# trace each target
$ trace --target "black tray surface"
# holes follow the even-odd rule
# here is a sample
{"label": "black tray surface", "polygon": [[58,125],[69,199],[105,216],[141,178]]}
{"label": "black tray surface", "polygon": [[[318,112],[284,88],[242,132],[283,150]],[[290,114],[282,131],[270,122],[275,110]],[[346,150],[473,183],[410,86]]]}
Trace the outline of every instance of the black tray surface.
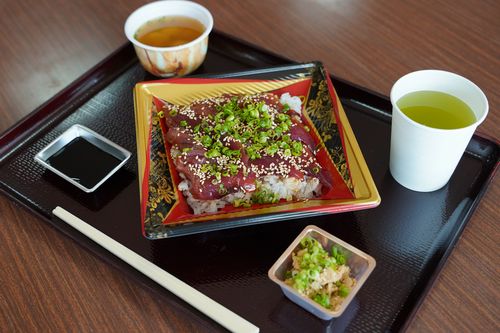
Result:
{"label": "black tray surface", "polygon": [[[33,161],[34,155],[73,124],[79,123],[101,134],[132,152],[136,152],[132,88],[136,82],[154,79],[137,63],[132,46],[125,45],[58,95],[36,110],[0,137],[0,187],[3,193],[43,218],[51,225],[60,230],[157,293],[163,295],[174,306],[197,312],[53,216],[51,212],[57,205],[62,207],[258,326],[264,332],[290,331],[295,332],[318,332],[344,330],[351,332],[393,331],[406,327],[440,270],[490,182],[498,163],[498,144],[474,135],[449,184],[433,193],[417,193],[401,187],[391,176],[388,170],[391,106],[388,99],[333,77],[333,82],[381,196],[382,204],[375,209],[264,224],[153,241],[145,238],[141,233],[137,171],[137,157],[135,153],[127,164],[95,193],[86,194],[47,171]],[[309,224],[314,224],[373,256],[377,262],[376,268],[343,316],[331,321],[321,321],[285,298],[280,289],[267,278],[267,271],[296,236]],[[225,73],[268,67],[290,65],[290,61],[215,31],[211,36],[207,59],[196,75],[216,74],[223,77]]]}

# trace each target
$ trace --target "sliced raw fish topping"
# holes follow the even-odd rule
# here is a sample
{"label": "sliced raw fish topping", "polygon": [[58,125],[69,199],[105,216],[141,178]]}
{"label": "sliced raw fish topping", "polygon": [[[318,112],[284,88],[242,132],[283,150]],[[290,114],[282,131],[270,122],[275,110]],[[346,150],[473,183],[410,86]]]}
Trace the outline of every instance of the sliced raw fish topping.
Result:
{"label": "sliced raw fish topping", "polygon": [[292,178],[300,180],[315,178],[324,183],[323,186],[330,187],[331,183],[324,173],[315,156],[315,142],[297,111],[291,110],[289,106],[280,102],[280,97],[272,93],[261,93],[250,95],[234,95],[226,94],[212,98],[197,100],[188,105],[183,106],[166,103],[160,105],[168,130],[165,138],[171,145],[171,155],[177,170],[189,184],[188,190],[195,200],[215,200],[233,193],[246,193],[255,191],[260,178],[268,176],[277,176],[281,179]]}

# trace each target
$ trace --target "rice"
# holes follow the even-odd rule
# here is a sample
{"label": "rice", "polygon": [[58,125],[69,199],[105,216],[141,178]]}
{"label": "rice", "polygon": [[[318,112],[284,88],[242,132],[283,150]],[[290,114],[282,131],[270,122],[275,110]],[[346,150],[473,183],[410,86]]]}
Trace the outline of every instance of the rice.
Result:
{"label": "rice", "polygon": [[[258,190],[267,190],[276,194],[279,198],[287,201],[304,200],[313,198],[317,196],[321,193],[321,182],[316,178],[305,176],[303,180],[292,177],[284,178],[276,176],[266,176],[259,179],[259,186]],[[233,204],[238,200],[244,202],[250,202],[253,192],[245,192],[241,191],[232,193],[215,200],[199,200],[194,198],[190,191],[190,183],[185,178],[184,174],[179,174],[184,180],[178,185],[178,189],[182,192],[185,197],[187,202],[192,209],[194,214],[215,213],[220,209],[229,204]]]}
{"label": "rice", "polygon": [[321,192],[321,185],[319,179],[305,176],[303,180],[292,177],[284,178],[276,176],[266,176],[261,179],[261,188],[266,189],[274,193],[278,194],[280,199],[285,199],[289,201],[294,200],[303,200],[312,198]]}
{"label": "rice", "polygon": [[285,104],[289,106],[291,110],[293,110],[299,114],[301,114],[302,101],[301,100],[298,96],[291,96],[288,92],[283,94],[282,94],[280,98],[280,102],[282,105],[286,105]]}

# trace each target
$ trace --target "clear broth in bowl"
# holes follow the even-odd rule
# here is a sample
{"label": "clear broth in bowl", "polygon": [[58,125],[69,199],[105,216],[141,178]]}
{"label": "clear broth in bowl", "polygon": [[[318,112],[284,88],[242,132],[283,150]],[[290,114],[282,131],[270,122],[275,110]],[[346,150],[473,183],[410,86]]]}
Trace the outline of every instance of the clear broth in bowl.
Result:
{"label": "clear broth in bowl", "polygon": [[155,47],[171,47],[185,44],[190,42],[202,35],[205,30],[205,26],[197,20],[189,17],[181,16],[166,16],[150,21],[148,21],[137,30],[135,37],[138,41],[144,44]]}

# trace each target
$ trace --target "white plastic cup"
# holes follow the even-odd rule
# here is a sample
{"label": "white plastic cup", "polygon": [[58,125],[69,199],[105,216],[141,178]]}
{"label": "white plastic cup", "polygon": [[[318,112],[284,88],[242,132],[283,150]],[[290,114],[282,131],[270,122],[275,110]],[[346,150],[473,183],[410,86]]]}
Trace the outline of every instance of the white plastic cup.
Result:
{"label": "white plastic cup", "polygon": [[[390,163],[390,171],[395,180],[408,189],[421,192],[428,192],[440,189],[449,181],[473,134],[479,124],[483,122],[488,112],[488,102],[486,97],[479,87],[469,80],[454,73],[438,70],[422,70],[407,74],[399,79],[392,88],[390,95],[391,102],[393,106],[391,134]],[[401,111],[397,105],[398,100],[405,95],[417,91],[436,91],[445,93],[455,96],[467,104],[475,114],[476,122],[464,128],[452,129],[441,129],[425,126],[409,118]]]}

